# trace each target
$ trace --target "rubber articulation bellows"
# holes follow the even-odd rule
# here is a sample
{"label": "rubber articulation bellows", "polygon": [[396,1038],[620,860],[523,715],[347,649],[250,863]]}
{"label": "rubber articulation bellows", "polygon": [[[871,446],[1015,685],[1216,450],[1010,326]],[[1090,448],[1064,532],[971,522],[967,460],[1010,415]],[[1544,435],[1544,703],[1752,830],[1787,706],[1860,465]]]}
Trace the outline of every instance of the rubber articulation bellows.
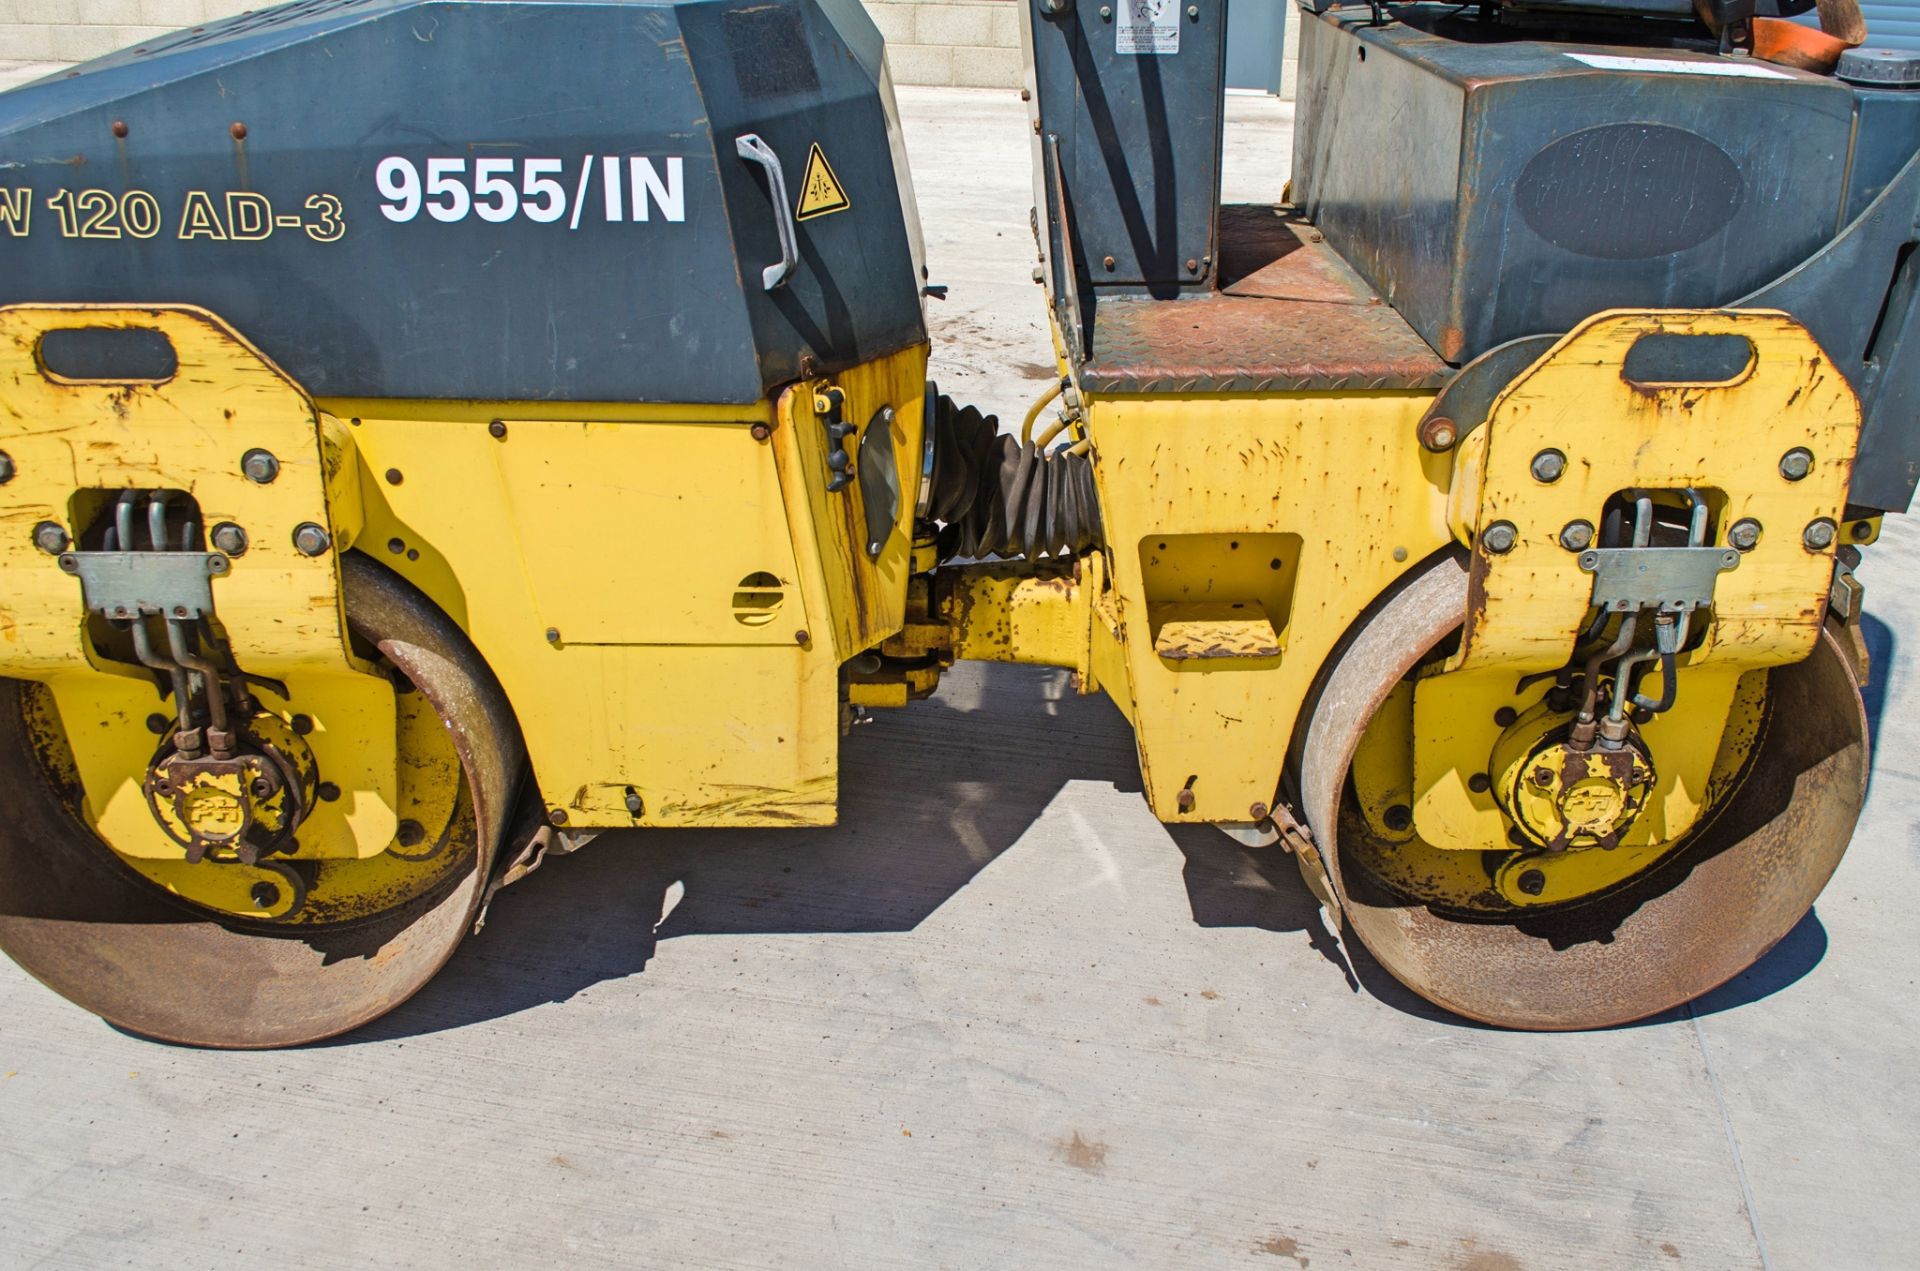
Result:
{"label": "rubber articulation bellows", "polygon": [[1068,453],[1065,444],[1045,453],[1032,442],[998,432],[998,419],[971,406],[958,407],[944,394],[936,399],[933,419],[935,454],[930,515],[942,525],[939,542],[941,559],[1075,554],[1095,546],[1100,536],[1100,519],[1090,457]]}

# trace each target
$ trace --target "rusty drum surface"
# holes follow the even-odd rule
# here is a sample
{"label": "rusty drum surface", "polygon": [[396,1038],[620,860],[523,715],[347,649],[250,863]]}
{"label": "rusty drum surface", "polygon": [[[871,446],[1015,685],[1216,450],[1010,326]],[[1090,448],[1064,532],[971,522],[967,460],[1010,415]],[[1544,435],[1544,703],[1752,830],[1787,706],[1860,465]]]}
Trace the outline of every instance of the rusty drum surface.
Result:
{"label": "rusty drum surface", "polygon": [[1581,903],[1504,919],[1455,917],[1390,892],[1351,864],[1341,845],[1369,832],[1348,794],[1348,771],[1361,736],[1394,685],[1463,622],[1467,604],[1467,574],[1459,560],[1448,558],[1420,573],[1359,632],[1328,679],[1306,736],[1299,775],[1305,814],[1342,902],[1346,921],[1389,972],[1419,994],[1461,1015],[1502,1026],[1541,1030],[1594,1028],[1629,1022],[1684,1003],[1738,975],[1787,934],[1809,909],[1843,855],[1864,799],[1868,770],[1867,725],[1855,672],[1829,629],[1807,661],[1770,671],[1767,719],[1739,785],[1679,850],[1621,888]]}
{"label": "rusty drum surface", "polygon": [[350,624],[428,697],[453,734],[472,800],[456,821],[456,846],[472,855],[472,866],[439,891],[363,922],[295,931],[224,923],[167,895],[122,865],[74,814],[29,741],[21,710],[24,685],[0,679],[0,800],[12,822],[0,837],[0,947],[55,991],[122,1028],[161,1040],[198,1046],[260,1048],[294,1045],[340,1034],[381,1015],[410,996],[445,963],[474,918],[523,764],[511,710],[460,630],[388,572],[350,555],[342,560]]}

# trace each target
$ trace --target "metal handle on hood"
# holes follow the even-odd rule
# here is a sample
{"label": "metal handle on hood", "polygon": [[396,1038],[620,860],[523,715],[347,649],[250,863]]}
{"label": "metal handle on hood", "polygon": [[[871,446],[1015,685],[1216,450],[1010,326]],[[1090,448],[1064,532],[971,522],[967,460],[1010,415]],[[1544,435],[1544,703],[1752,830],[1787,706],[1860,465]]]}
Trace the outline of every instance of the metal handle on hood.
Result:
{"label": "metal handle on hood", "polygon": [[771,292],[786,284],[798,262],[797,231],[781,163],[777,155],[757,134],[749,133],[736,138],[737,153],[744,159],[759,164],[766,169],[774,205],[782,256],[779,264],[765,267],[763,274],[764,290]]}

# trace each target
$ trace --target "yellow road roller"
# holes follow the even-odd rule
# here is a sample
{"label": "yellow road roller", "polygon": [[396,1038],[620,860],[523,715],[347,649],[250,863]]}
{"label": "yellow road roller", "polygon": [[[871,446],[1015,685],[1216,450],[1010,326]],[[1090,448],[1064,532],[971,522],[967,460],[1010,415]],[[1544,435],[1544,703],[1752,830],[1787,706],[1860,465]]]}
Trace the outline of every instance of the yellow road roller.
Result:
{"label": "yellow road roller", "polygon": [[1220,204],[1225,0],[1023,0],[1036,262],[1059,378],[1016,430],[927,383],[929,277],[883,43],[856,0],[304,0],[164,37],[0,96],[0,947],[51,988],[128,1031],[223,1048],[294,1045],[353,1029],[406,999],[445,962],[497,890],[610,828],[832,825],[840,736],[861,711],[908,707],[963,658],[1059,666],[1131,721],[1151,810],[1293,858],[1329,916],[1417,993],[1466,1017],[1529,1030],[1603,1027],[1679,1005],[1751,965],[1807,912],[1852,835],[1868,776],[1859,556],[1919,479],[1920,62],[1852,49],[1827,66],[1756,58],[1752,32],[1811,0],[1639,0],[1593,12],[1555,0],[1359,6],[1304,0],[1292,183],[1281,206]]}

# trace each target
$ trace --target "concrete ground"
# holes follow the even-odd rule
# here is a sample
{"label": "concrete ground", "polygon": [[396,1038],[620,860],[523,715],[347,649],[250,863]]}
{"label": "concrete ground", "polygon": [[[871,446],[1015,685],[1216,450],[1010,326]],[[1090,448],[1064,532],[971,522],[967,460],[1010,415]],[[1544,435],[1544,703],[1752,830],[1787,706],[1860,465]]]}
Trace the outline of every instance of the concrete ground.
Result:
{"label": "concrete ground", "polygon": [[[1880,737],[1871,797],[1853,847],[1814,912],[1750,972],[1687,1009],[1639,1026],[1582,1035],[1520,1035],[1474,1027],[1429,1008],[1324,932],[1288,858],[1242,850],[1211,830],[1169,831],[1144,809],[1128,730],[1109,704],[1070,696],[1060,675],[1018,667],[960,667],[933,700],[855,730],[845,746],[842,825],[821,831],[613,835],[501,895],[489,925],[418,998],[354,1037],[298,1052],[210,1055],[122,1036],[0,965],[0,1264],[41,1267],[200,1267],[247,1258],[288,1266],[1094,1267],[1405,1268],[1492,1271],[1617,1267],[1837,1269],[1913,1267],[1920,1244],[1913,915],[1920,910],[1920,691],[1897,637],[1920,623],[1920,527],[1897,519],[1865,568],[1878,673],[1868,700]],[[942,382],[1006,413],[1051,375],[1027,233],[1026,136],[1011,94],[902,91],[936,279],[954,287],[938,317]],[[1285,108],[1239,100],[1228,148],[1232,197],[1273,197],[1285,172]]]}

